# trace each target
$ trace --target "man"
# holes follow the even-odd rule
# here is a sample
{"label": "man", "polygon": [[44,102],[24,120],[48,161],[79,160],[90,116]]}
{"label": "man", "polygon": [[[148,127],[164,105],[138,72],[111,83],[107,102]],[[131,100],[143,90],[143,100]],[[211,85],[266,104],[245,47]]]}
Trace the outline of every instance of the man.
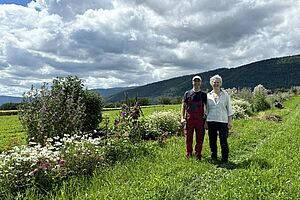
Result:
{"label": "man", "polygon": [[196,135],[196,142],[195,151],[197,159],[201,160],[202,156],[202,146],[204,138],[205,129],[204,128],[205,119],[204,118],[204,103],[206,106],[207,100],[207,94],[201,91],[201,83],[202,81],[200,76],[193,76],[192,81],[193,89],[186,91],[183,97],[182,103],[181,116],[181,123],[183,123],[185,127],[184,129],[186,148],[186,156],[188,157],[192,156],[193,150],[193,134],[195,129]]}

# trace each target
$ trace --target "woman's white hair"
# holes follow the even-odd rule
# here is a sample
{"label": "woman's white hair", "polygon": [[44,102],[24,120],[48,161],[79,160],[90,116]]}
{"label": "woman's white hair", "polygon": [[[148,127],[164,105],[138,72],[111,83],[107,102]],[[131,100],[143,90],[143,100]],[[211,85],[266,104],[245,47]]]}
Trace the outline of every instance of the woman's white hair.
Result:
{"label": "woman's white hair", "polygon": [[214,75],[214,76],[210,78],[210,83],[212,87],[214,80],[219,80],[220,82],[220,87],[222,84],[222,77],[219,75]]}

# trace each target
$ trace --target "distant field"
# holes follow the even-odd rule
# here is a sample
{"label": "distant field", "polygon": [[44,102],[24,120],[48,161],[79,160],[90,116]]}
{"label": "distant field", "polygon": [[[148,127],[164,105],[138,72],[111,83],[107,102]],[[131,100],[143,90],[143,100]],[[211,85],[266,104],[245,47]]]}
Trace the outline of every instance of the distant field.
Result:
{"label": "distant field", "polygon": [[[13,146],[26,143],[26,135],[21,125],[17,115],[13,115],[3,116],[0,115],[0,152],[11,146]],[[180,109],[180,105],[156,105],[152,106],[142,107],[142,111],[144,115],[145,116],[157,111],[177,110],[179,113]],[[109,117],[110,125],[112,125],[114,121],[120,114],[120,110],[110,110],[108,111],[103,111],[103,115],[105,116],[105,115]]]}
{"label": "distant field", "polygon": [[[142,111],[144,116],[146,116],[156,111],[160,111],[175,110],[179,112],[180,112],[181,107],[179,106],[182,106],[178,104],[176,105],[160,105],[146,106],[141,108]],[[118,110],[114,110],[104,111],[103,114],[108,116],[110,121],[110,124],[113,124],[114,120],[120,116],[120,109]],[[142,115],[141,117],[143,117]]]}
{"label": "distant field", "polygon": [[17,115],[10,115],[8,116],[0,116],[0,151],[2,151],[11,146],[19,145],[20,144],[24,144],[26,141],[26,136],[24,131],[20,123]]}

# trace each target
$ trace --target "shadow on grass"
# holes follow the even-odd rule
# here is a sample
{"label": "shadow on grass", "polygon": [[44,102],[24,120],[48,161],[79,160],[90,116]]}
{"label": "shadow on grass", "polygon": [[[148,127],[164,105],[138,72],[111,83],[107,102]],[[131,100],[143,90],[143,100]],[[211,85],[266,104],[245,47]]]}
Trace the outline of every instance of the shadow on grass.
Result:
{"label": "shadow on grass", "polygon": [[215,165],[219,168],[224,168],[229,170],[242,169],[248,169],[252,167],[258,168],[262,170],[270,169],[272,167],[268,161],[264,159],[254,159],[250,158],[252,159],[248,159],[241,162],[232,162],[230,161],[226,164],[224,164],[219,161],[213,161],[209,160],[209,162]]}

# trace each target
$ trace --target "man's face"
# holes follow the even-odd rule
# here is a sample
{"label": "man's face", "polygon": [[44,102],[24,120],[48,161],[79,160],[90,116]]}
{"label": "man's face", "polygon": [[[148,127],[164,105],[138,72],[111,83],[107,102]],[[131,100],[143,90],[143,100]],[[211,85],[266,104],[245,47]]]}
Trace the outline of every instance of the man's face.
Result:
{"label": "man's face", "polygon": [[201,86],[201,81],[199,79],[195,79],[194,81],[193,79],[193,87],[198,88],[202,87]]}

